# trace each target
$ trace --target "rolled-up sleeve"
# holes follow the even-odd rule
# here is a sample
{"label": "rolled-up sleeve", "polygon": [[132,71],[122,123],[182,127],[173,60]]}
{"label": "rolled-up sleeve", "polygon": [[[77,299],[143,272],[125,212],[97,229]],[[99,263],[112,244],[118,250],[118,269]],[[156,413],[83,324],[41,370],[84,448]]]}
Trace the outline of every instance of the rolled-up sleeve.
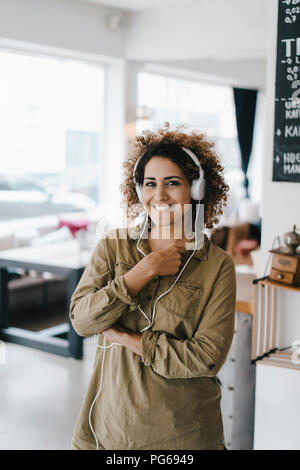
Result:
{"label": "rolled-up sleeve", "polygon": [[232,342],[234,331],[236,292],[236,280],[235,267],[231,257],[226,256],[218,275],[194,336],[190,339],[177,339],[165,333],[148,331],[142,333],[142,352],[141,361],[147,366],[151,366],[154,371],[165,378],[192,378],[204,376],[212,377],[218,373],[225,361]]}
{"label": "rolled-up sleeve", "polygon": [[134,297],[129,294],[123,275],[115,276],[114,270],[109,268],[107,249],[107,238],[103,237],[98,243],[94,251],[90,261],[86,267],[78,284],[71,298],[70,309],[69,316],[74,329],[81,336],[89,336],[93,334],[101,332],[115,324],[117,321],[127,309],[134,309],[138,307],[138,297]]}

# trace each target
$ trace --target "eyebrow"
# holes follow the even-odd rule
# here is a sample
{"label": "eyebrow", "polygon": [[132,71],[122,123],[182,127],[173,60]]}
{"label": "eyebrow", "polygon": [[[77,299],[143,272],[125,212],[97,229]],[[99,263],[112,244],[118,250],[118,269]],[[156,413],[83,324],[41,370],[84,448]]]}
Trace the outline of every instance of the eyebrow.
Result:
{"label": "eyebrow", "polygon": [[[165,180],[173,178],[178,178],[183,180],[183,178],[173,175],[175,176],[169,176],[164,178]],[[147,179],[154,180],[157,178],[151,177],[146,177],[143,179]]]}

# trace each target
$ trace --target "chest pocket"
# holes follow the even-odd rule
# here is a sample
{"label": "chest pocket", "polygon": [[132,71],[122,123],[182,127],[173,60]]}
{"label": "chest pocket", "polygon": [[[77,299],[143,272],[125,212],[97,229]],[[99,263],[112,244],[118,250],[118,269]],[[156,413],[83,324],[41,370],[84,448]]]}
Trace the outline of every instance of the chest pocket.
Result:
{"label": "chest pocket", "polygon": [[[195,311],[199,309],[199,307],[202,302],[203,287],[202,285],[187,281],[184,281],[179,279],[169,293],[163,296],[158,302],[161,302],[168,311],[173,314],[183,318],[195,318]],[[169,280],[167,288],[169,288],[173,285],[174,281]]]}

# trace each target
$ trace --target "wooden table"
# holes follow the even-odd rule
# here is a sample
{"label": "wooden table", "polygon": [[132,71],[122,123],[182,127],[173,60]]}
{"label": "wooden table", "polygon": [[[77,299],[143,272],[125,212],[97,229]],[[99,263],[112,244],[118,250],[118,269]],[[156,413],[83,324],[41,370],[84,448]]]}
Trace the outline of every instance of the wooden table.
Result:
{"label": "wooden table", "polygon": [[[90,257],[90,252],[80,252],[77,239],[65,242],[38,247],[29,247],[0,251],[0,336],[3,340],[33,347],[42,350],[78,359],[82,359],[83,339],[74,330],[68,316],[71,297],[78,283],[84,269]],[[37,332],[32,332],[19,328],[9,327],[8,314],[8,268],[22,268],[26,270],[34,270],[40,273],[48,272],[64,276],[68,279],[67,310],[67,322],[62,325]],[[254,314],[254,307],[253,286],[252,282],[256,276],[252,274],[237,273],[237,295],[236,312]]]}
{"label": "wooden table", "polygon": [[[78,335],[73,328],[68,315],[71,297],[78,283],[84,269],[90,257],[90,253],[86,251],[80,252],[77,240],[71,240],[66,242],[37,247],[29,247],[0,251],[0,336],[3,340],[29,346],[34,348],[61,355],[81,359],[83,351],[83,338]],[[8,296],[8,268],[22,268],[28,271],[33,270],[40,273],[47,272],[66,277],[68,282],[66,323],[62,325],[37,332],[33,332],[19,328],[9,327]]]}

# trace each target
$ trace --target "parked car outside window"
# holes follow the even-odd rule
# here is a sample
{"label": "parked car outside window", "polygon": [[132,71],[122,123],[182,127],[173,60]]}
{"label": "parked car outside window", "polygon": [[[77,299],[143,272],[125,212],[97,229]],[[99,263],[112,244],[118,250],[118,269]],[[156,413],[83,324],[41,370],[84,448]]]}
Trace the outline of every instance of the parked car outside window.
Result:
{"label": "parked car outside window", "polygon": [[96,205],[95,201],[86,195],[81,193],[71,192],[51,191],[41,184],[37,183],[31,176],[7,175],[0,175],[0,220],[4,220],[29,217],[80,211],[87,211],[95,209]]}

